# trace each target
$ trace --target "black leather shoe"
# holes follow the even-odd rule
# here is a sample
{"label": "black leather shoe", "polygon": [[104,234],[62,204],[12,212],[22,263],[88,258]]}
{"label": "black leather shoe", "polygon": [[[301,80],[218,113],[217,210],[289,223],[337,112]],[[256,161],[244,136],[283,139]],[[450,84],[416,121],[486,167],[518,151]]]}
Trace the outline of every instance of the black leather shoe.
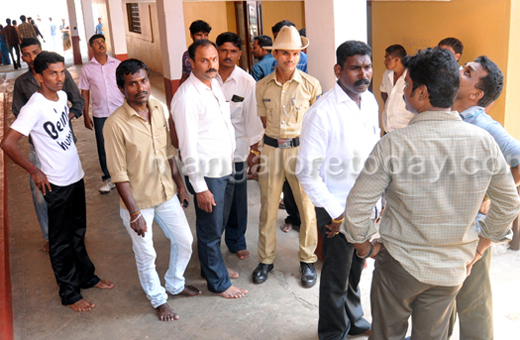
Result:
{"label": "black leather shoe", "polygon": [[255,269],[252,274],[252,279],[254,284],[260,284],[266,281],[268,277],[268,272],[272,270],[274,266],[272,265],[274,264],[267,264],[259,263],[257,267]]}
{"label": "black leather shoe", "polygon": [[314,286],[316,284],[317,280],[317,275],[316,271],[314,267],[314,263],[308,263],[300,262],[301,282],[302,286],[305,288],[310,288]]}

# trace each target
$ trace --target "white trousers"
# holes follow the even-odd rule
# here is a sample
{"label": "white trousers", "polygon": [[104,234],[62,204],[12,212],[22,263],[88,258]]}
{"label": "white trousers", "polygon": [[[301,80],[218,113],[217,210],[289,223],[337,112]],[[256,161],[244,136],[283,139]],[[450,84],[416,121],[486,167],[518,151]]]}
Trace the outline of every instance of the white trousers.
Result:
{"label": "white trousers", "polygon": [[[144,237],[138,235],[130,226],[130,214],[127,209],[120,208],[120,214],[124,224],[132,240],[138,273],[141,285],[152,305],[155,308],[167,302],[167,296],[166,291],[174,295],[180,293],[184,288],[185,283],[184,272],[191,256],[192,251],[191,247],[193,239],[186,217],[178,199],[177,194],[173,198],[161,204],[151,208],[141,209],[141,213],[146,222],[147,230]],[[170,260],[168,269],[165,275],[165,288],[162,287],[159,276],[156,270],[155,261],[157,256],[153,242],[153,231],[152,224],[155,219],[171,243],[170,250]]]}

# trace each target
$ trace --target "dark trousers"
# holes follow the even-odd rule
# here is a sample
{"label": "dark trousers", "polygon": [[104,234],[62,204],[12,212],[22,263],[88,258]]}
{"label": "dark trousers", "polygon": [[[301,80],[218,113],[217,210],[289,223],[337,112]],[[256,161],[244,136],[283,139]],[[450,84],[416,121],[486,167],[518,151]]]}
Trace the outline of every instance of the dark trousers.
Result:
{"label": "dark trousers", "polygon": [[247,170],[245,166],[245,162],[235,162],[235,174],[231,178],[231,180],[234,184],[234,188],[232,202],[230,206],[230,211],[225,213],[229,216],[225,225],[225,241],[231,253],[235,253],[241,250],[247,249],[245,234],[247,227],[248,210],[247,207]]}
{"label": "dark trousers", "polygon": [[301,223],[300,214],[291,189],[289,184],[286,179],[283,186],[283,192],[284,196],[283,200],[286,211],[288,215],[285,220],[285,223],[292,224],[293,226],[300,227]]}
{"label": "dark trousers", "polygon": [[355,335],[360,334],[370,329],[370,323],[363,318],[363,314],[359,284],[365,260],[355,255],[355,247],[347,241],[344,234],[340,233],[332,238],[327,238],[325,231],[329,230],[325,226],[332,222],[331,218],[324,208],[316,208],[317,221],[323,240],[323,247],[324,263],[322,268],[320,282],[318,335],[320,340],[340,340],[347,339],[347,334]]}
{"label": "dark trousers", "polygon": [[229,211],[229,205],[231,204],[233,191],[233,184],[230,180],[230,176],[218,178],[204,178],[210,192],[214,195],[214,199],[216,204],[213,208],[212,212],[208,213],[198,207],[197,196],[187,177],[186,181],[189,192],[194,195],[194,201],[196,216],[196,228],[198,248],[198,253],[202,274],[206,279],[208,289],[213,292],[220,293],[228,289],[231,285],[230,279],[223,258],[220,247],[222,236],[224,229],[225,211]]}
{"label": "dark trousers", "polygon": [[[12,45],[8,45],[9,52],[13,61],[15,68],[20,67],[20,48],[18,43]],[[13,50],[13,48],[16,53],[17,57],[16,62]]]}
{"label": "dark trousers", "polygon": [[93,117],[97,149],[100,166],[103,173],[102,180],[104,181],[110,179],[111,177],[108,170],[106,162],[106,157],[104,145],[103,129],[105,122],[107,118],[101,118]]}
{"label": "dark trousers", "polygon": [[91,288],[101,280],[94,274],[95,267],[89,258],[85,247],[84,240],[86,229],[86,206],[84,181],[82,179],[76,183],[62,187],[51,184],[52,190],[44,196],[48,206],[49,230],[50,258],[52,266],[59,288],[59,293],[63,305],[70,305],[81,299],[80,289]]}

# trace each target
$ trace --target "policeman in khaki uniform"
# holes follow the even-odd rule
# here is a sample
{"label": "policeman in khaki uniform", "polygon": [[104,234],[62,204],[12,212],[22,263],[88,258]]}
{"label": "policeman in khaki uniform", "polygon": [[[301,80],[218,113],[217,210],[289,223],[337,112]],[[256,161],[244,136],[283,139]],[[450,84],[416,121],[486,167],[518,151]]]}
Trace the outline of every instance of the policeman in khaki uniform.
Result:
{"label": "policeman in khaki uniform", "polygon": [[295,68],[300,58],[300,52],[309,45],[308,39],[301,37],[295,27],[284,26],[280,31],[273,45],[263,47],[272,50],[277,63],[275,71],[258,82],[256,91],[257,103],[257,110],[265,128],[264,145],[262,152],[259,180],[261,192],[261,207],[259,231],[259,264],[253,272],[253,282],[259,284],[266,281],[274,263],[276,246],[276,225],[279,200],[285,178],[287,178],[293,192],[302,220],[299,243],[299,255],[302,287],[309,288],[314,286],[318,278],[314,267],[317,258],[314,253],[317,243],[317,232],[315,211],[312,203],[301,187],[295,174],[296,158],[298,151],[300,133],[304,114],[323,92],[318,80]]}

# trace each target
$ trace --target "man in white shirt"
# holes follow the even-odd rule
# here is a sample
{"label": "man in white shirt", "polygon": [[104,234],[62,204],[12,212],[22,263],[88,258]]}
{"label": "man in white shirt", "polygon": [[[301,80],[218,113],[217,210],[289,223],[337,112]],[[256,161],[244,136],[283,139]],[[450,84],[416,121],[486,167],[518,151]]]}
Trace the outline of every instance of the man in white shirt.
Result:
{"label": "man in white shirt", "polygon": [[235,133],[230,117],[229,103],[226,102],[224,94],[216,78],[218,71],[218,55],[216,45],[210,41],[202,39],[195,42],[188,48],[192,72],[188,78],[179,88],[172,99],[171,108],[172,116],[175,126],[187,181],[188,190],[194,195],[198,251],[202,274],[207,280],[208,289],[226,298],[242,298],[248,291],[231,285],[230,278],[225,265],[220,248],[222,234],[224,230],[224,216],[227,204],[232,202],[233,184],[230,180],[233,169],[235,146]]}
{"label": "man in white shirt", "polygon": [[320,339],[346,339],[348,334],[354,335],[369,332],[370,324],[364,319],[360,298],[359,282],[365,261],[354,255],[354,246],[346,240],[345,235],[337,233],[344,218],[346,199],[368,155],[379,139],[378,106],[374,96],[368,89],[372,76],[371,48],[367,44],[357,41],[346,41],[337,48],[337,64],[333,67],[338,80],[337,84],[316,102],[305,115],[302,128],[300,149],[298,154],[296,172],[301,185],[315,206],[318,225],[323,238],[323,248],[324,262],[321,273],[320,288],[318,334]]}
{"label": "man in white shirt", "polygon": [[219,73],[217,79],[222,88],[226,101],[230,103],[231,121],[235,129],[236,146],[235,155],[234,191],[228,219],[226,224],[225,241],[231,253],[235,253],[242,260],[250,256],[246,243],[245,236],[247,225],[247,168],[254,166],[253,159],[258,159],[258,142],[262,139],[264,130],[260,119],[257,114],[255,93],[256,83],[253,77],[236,65],[242,54],[241,49],[243,43],[237,34],[230,32],[219,34],[216,40],[219,58]]}
{"label": "man in white shirt", "polygon": [[[84,237],[86,230],[86,211],[85,190],[83,178],[84,174],[74,141],[69,119],[75,116],[69,111],[66,92],[61,91],[65,78],[64,58],[56,53],[44,51],[38,54],[34,62],[35,76],[41,87],[31,97],[9,129],[0,146],[11,159],[30,174],[34,182],[43,193],[48,206],[50,259],[58,286],[62,304],[68,306],[77,312],[88,311],[96,306],[82,296],[79,290],[94,287],[108,290],[114,286],[111,282],[101,279],[95,275],[95,268],[88,256],[84,242]],[[36,151],[41,162],[41,170],[28,160],[22,153],[17,144],[20,137],[31,135]]]}
{"label": "man in white shirt", "polygon": [[[91,60],[82,67],[79,80],[79,86],[82,95],[85,100],[85,106],[83,111],[84,123],[86,128],[92,130],[94,127],[96,140],[99,161],[103,174],[102,178],[103,184],[99,191],[102,195],[108,193],[116,186],[111,181],[111,177],[107,167],[105,150],[104,146],[103,129],[106,120],[110,115],[114,111],[124,103],[124,96],[118,88],[116,81],[116,70],[120,61],[108,55],[106,51],[105,37],[101,34],[95,34],[89,40],[89,44],[94,54]],[[92,111],[93,121],[90,117],[89,113],[90,95],[92,91]]]}
{"label": "man in white shirt", "polygon": [[407,73],[406,69],[402,64],[402,58],[406,57],[406,52],[403,46],[399,45],[390,45],[385,51],[385,65],[387,69],[384,73],[381,86],[380,85],[381,96],[385,104],[385,108],[382,114],[381,125],[385,133],[387,133],[407,126],[409,121],[414,117],[414,114],[406,109],[406,105],[403,97],[405,84],[404,80]]}

